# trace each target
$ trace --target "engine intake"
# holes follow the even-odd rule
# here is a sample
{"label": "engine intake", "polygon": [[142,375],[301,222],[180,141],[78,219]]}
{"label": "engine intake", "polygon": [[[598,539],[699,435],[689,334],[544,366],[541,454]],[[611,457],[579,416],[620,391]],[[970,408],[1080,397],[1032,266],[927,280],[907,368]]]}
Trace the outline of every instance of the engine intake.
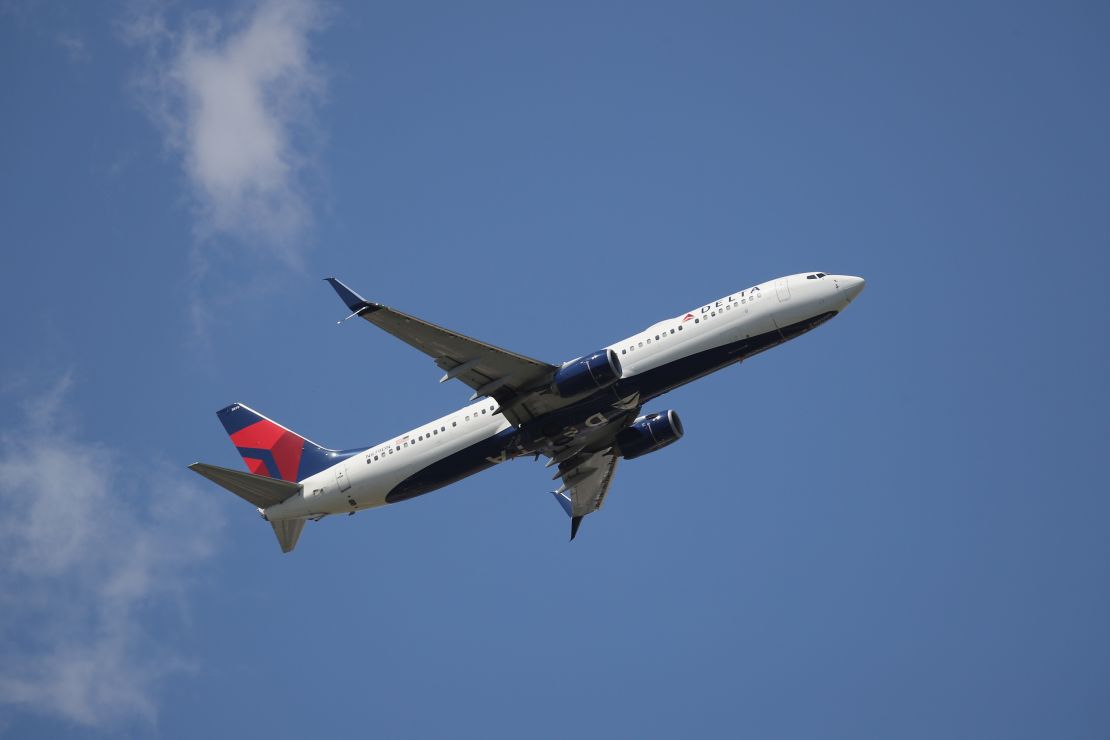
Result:
{"label": "engine intake", "polygon": [[553,384],[556,391],[562,398],[567,398],[610,386],[622,377],[622,368],[617,355],[612,349],[604,349],[569,362],[556,372]]}
{"label": "engine intake", "polygon": [[680,439],[684,433],[681,421],[677,413],[671,409],[664,412],[653,413],[637,418],[633,423],[618,434],[616,441],[620,455],[626,459],[633,459],[658,450]]}

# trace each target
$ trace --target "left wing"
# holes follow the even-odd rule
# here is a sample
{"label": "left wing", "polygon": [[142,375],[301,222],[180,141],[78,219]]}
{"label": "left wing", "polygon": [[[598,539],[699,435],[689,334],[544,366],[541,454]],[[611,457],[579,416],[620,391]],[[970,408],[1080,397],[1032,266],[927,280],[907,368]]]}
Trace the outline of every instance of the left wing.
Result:
{"label": "left wing", "polygon": [[615,449],[611,447],[599,452],[582,454],[559,465],[559,476],[563,482],[561,487],[552,493],[571,519],[571,541],[575,538],[583,517],[601,508],[607,495],[618,460],[618,456]]}
{"label": "left wing", "polygon": [[325,278],[353,313],[348,318],[359,316],[428,355],[446,372],[441,381],[457,378],[474,390],[471,401],[485,395],[495,398],[508,419],[518,426],[523,420],[521,412],[524,400],[549,383],[558,367],[477,340],[362,298],[336,278]]}

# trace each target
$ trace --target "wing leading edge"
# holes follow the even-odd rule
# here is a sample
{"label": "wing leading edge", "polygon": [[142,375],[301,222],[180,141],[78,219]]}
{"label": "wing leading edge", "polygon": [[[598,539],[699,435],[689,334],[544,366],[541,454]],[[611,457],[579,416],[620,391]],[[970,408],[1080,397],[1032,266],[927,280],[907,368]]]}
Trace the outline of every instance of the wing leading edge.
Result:
{"label": "wing leading edge", "polygon": [[559,367],[485,343],[374,302],[367,301],[334,277],[325,279],[353,313],[346,318],[359,316],[431,357],[445,373],[440,382],[456,378],[474,390],[471,400],[487,395],[498,401],[502,411],[512,423],[519,425],[531,415],[523,407],[524,403],[537,389],[546,387]]}

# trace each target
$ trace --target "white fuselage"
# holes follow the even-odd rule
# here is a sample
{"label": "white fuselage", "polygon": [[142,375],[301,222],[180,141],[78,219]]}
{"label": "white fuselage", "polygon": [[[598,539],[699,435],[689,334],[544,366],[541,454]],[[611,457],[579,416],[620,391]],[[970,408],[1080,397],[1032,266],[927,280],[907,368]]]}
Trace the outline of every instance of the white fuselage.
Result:
{"label": "white fuselage", "polygon": [[[841,311],[863,288],[861,278],[804,272],[751,287],[658,323],[609,346],[619,356],[623,369],[622,379],[635,377],[665,365],[717,347],[764,335],[827,313]],[[262,512],[270,520],[313,518],[385,505],[387,494],[404,480],[444,458],[467,449],[513,427],[503,415],[494,413],[498,404],[487,397],[457,411],[371,447],[301,481],[302,492]],[[685,377],[682,382],[693,380],[704,372]],[[502,456],[489,462],[499,462],[507,458]]]}

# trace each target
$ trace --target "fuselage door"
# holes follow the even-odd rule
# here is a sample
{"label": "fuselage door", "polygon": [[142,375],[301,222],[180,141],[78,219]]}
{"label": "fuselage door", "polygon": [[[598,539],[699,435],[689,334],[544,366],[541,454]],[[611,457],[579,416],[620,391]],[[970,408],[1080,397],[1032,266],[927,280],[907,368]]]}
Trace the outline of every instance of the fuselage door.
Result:
{"label": "fuselage door", "polygon": [[790,298],[790,293],[788,280],[784,278],[785,279],[779,279],[775,281],[775,286],[779,302],[787,302]]}
{"label": "fuselage door", "polygon": [[350,482],[346,473],[345,464],[342,464],[336,467],[336,478],[339,489],[341,492],[346,491],[350,488]]}

